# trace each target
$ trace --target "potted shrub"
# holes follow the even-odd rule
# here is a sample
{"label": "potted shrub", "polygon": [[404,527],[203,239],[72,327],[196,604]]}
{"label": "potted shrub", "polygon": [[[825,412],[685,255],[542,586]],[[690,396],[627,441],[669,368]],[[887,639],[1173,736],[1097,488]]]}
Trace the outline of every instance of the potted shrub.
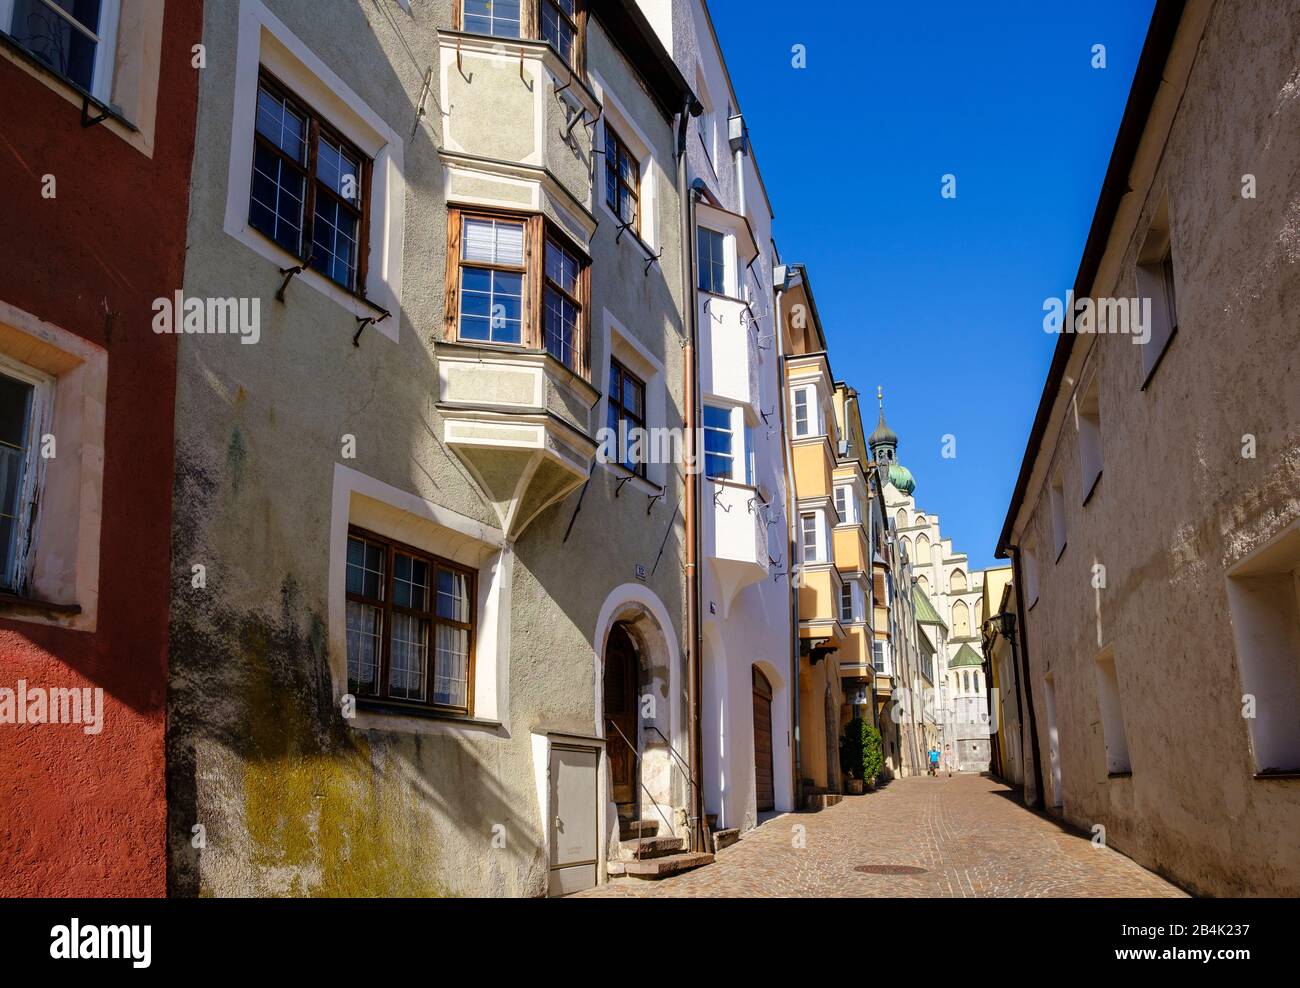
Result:
{"label": "potted shrub", "polygon": [[862,794],[864,789],[874,787],[875,779],[883,769],[883,761],[881,737],[877,729],[861,718],[854,718],[846,727],[840,745],[841,768],[848,781],[847,785],[849,794]]}

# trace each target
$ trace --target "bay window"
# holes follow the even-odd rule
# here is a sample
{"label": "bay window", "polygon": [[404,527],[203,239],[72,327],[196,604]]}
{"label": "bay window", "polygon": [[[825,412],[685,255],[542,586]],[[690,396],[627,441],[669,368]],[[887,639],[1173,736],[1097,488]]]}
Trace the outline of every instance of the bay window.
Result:
{"label": "bay window", "polygon": [[459,0],[455,7],[457,15],[456,29],[471,33],[507,38],[525,38],[541,40],[549,44],[568,65],[579,70],[583,69],[586,13],[586,0]]}
{"label": "bay window", "polygon": [[698,286],[701,291],[723,296],[727,295],[726,236],[722,233],[701,226],[698,230],[697,244],[698,250],[697,264],[698,270]]}
{"label": "bay window", "polygon": [[462,29],[468,32],[515,38],[521,37],[521,0],[464,0],[462,12]]}
{"label": "bay window", "polygon": [[520,347],[544,351],[577,374],[587,375],[589,324],[589,262],[581,252],[540,216],[454,209],[449,210],[449,237],[447,275],[448,340]]}
{"label": "bay window", "polygon": [[711,479],[734,480],[736,465],[735,434],[732,424],[732,410],[724,407],[706,404],[703,409],[705,458],[706,476]]}

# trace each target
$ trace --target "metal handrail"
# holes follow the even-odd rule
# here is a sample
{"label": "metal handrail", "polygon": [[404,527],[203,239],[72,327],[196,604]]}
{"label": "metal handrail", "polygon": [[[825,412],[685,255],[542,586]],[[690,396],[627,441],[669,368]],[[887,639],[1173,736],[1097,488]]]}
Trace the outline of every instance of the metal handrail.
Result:
{"label": "metal handrail", "polygon": [[652,725],[645,725],[650,730],[652,730],[661,737],[670,752],[679,764],[679,769],[682,773],[685,781],[693,790],[698,790],[698,786],[690,776],[689,768],[685,760],[675,748],[667,737],[656,727]]}
{"label": "metal handrail", "polygon": [[[625,742],[631,751],[639,768],[641,761],[641,756],[635,745],[630,741],[613,720],[607,717],[606,719],[608,726],[612,727]],[[641,778],[641,774],[638,770],[637,775],[638,783],[654,805],[660,817],[666,821],[670,819],[664,813],[663,809],[646,786]],[[636,861],[641,861],[642,844],[638,837],[636,852]]]}

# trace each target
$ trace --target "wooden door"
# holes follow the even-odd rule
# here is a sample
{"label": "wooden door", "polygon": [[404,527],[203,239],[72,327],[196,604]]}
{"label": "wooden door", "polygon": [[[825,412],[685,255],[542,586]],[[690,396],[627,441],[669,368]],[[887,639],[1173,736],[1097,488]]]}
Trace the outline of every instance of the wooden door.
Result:
{"label": "wooden door", "polygon": [[756,807],[759,812],[775,810],[772,741],[772,688],[758,668],[753,667],[753,715]]}
{"label": "wooden door", "polygon": [[621,819],[635,819],[639,808],[636,758],[632,745],[638,745],[637,694],[639,662],[635,647],[627,630],[619,623],[610,632],[606,650],[604,674],[604,691],[606,743],[614,799]]}

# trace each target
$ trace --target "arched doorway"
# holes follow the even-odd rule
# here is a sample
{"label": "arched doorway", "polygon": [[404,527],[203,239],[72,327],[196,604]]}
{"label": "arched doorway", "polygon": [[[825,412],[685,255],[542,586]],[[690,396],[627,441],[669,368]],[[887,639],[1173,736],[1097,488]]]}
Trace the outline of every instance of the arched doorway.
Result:
{"label": "arched doorway", "polygon": [[611,628],[605,653],[603,696],[607,752],[612,792],[619,818],[623,820],[638,820],[640,807],[637,760],[638,733],[637,694],[639,675],[639,656],[634,642],[625,625],[619,622]]}
{"label": "arched doorway", "polygon": [[772,741],[772,712],[773,690],[768,680],[756,665],[752,669],[753,691],[753,719],[755,774],[755,796],[757,813],[775,810],[775,796]]}

